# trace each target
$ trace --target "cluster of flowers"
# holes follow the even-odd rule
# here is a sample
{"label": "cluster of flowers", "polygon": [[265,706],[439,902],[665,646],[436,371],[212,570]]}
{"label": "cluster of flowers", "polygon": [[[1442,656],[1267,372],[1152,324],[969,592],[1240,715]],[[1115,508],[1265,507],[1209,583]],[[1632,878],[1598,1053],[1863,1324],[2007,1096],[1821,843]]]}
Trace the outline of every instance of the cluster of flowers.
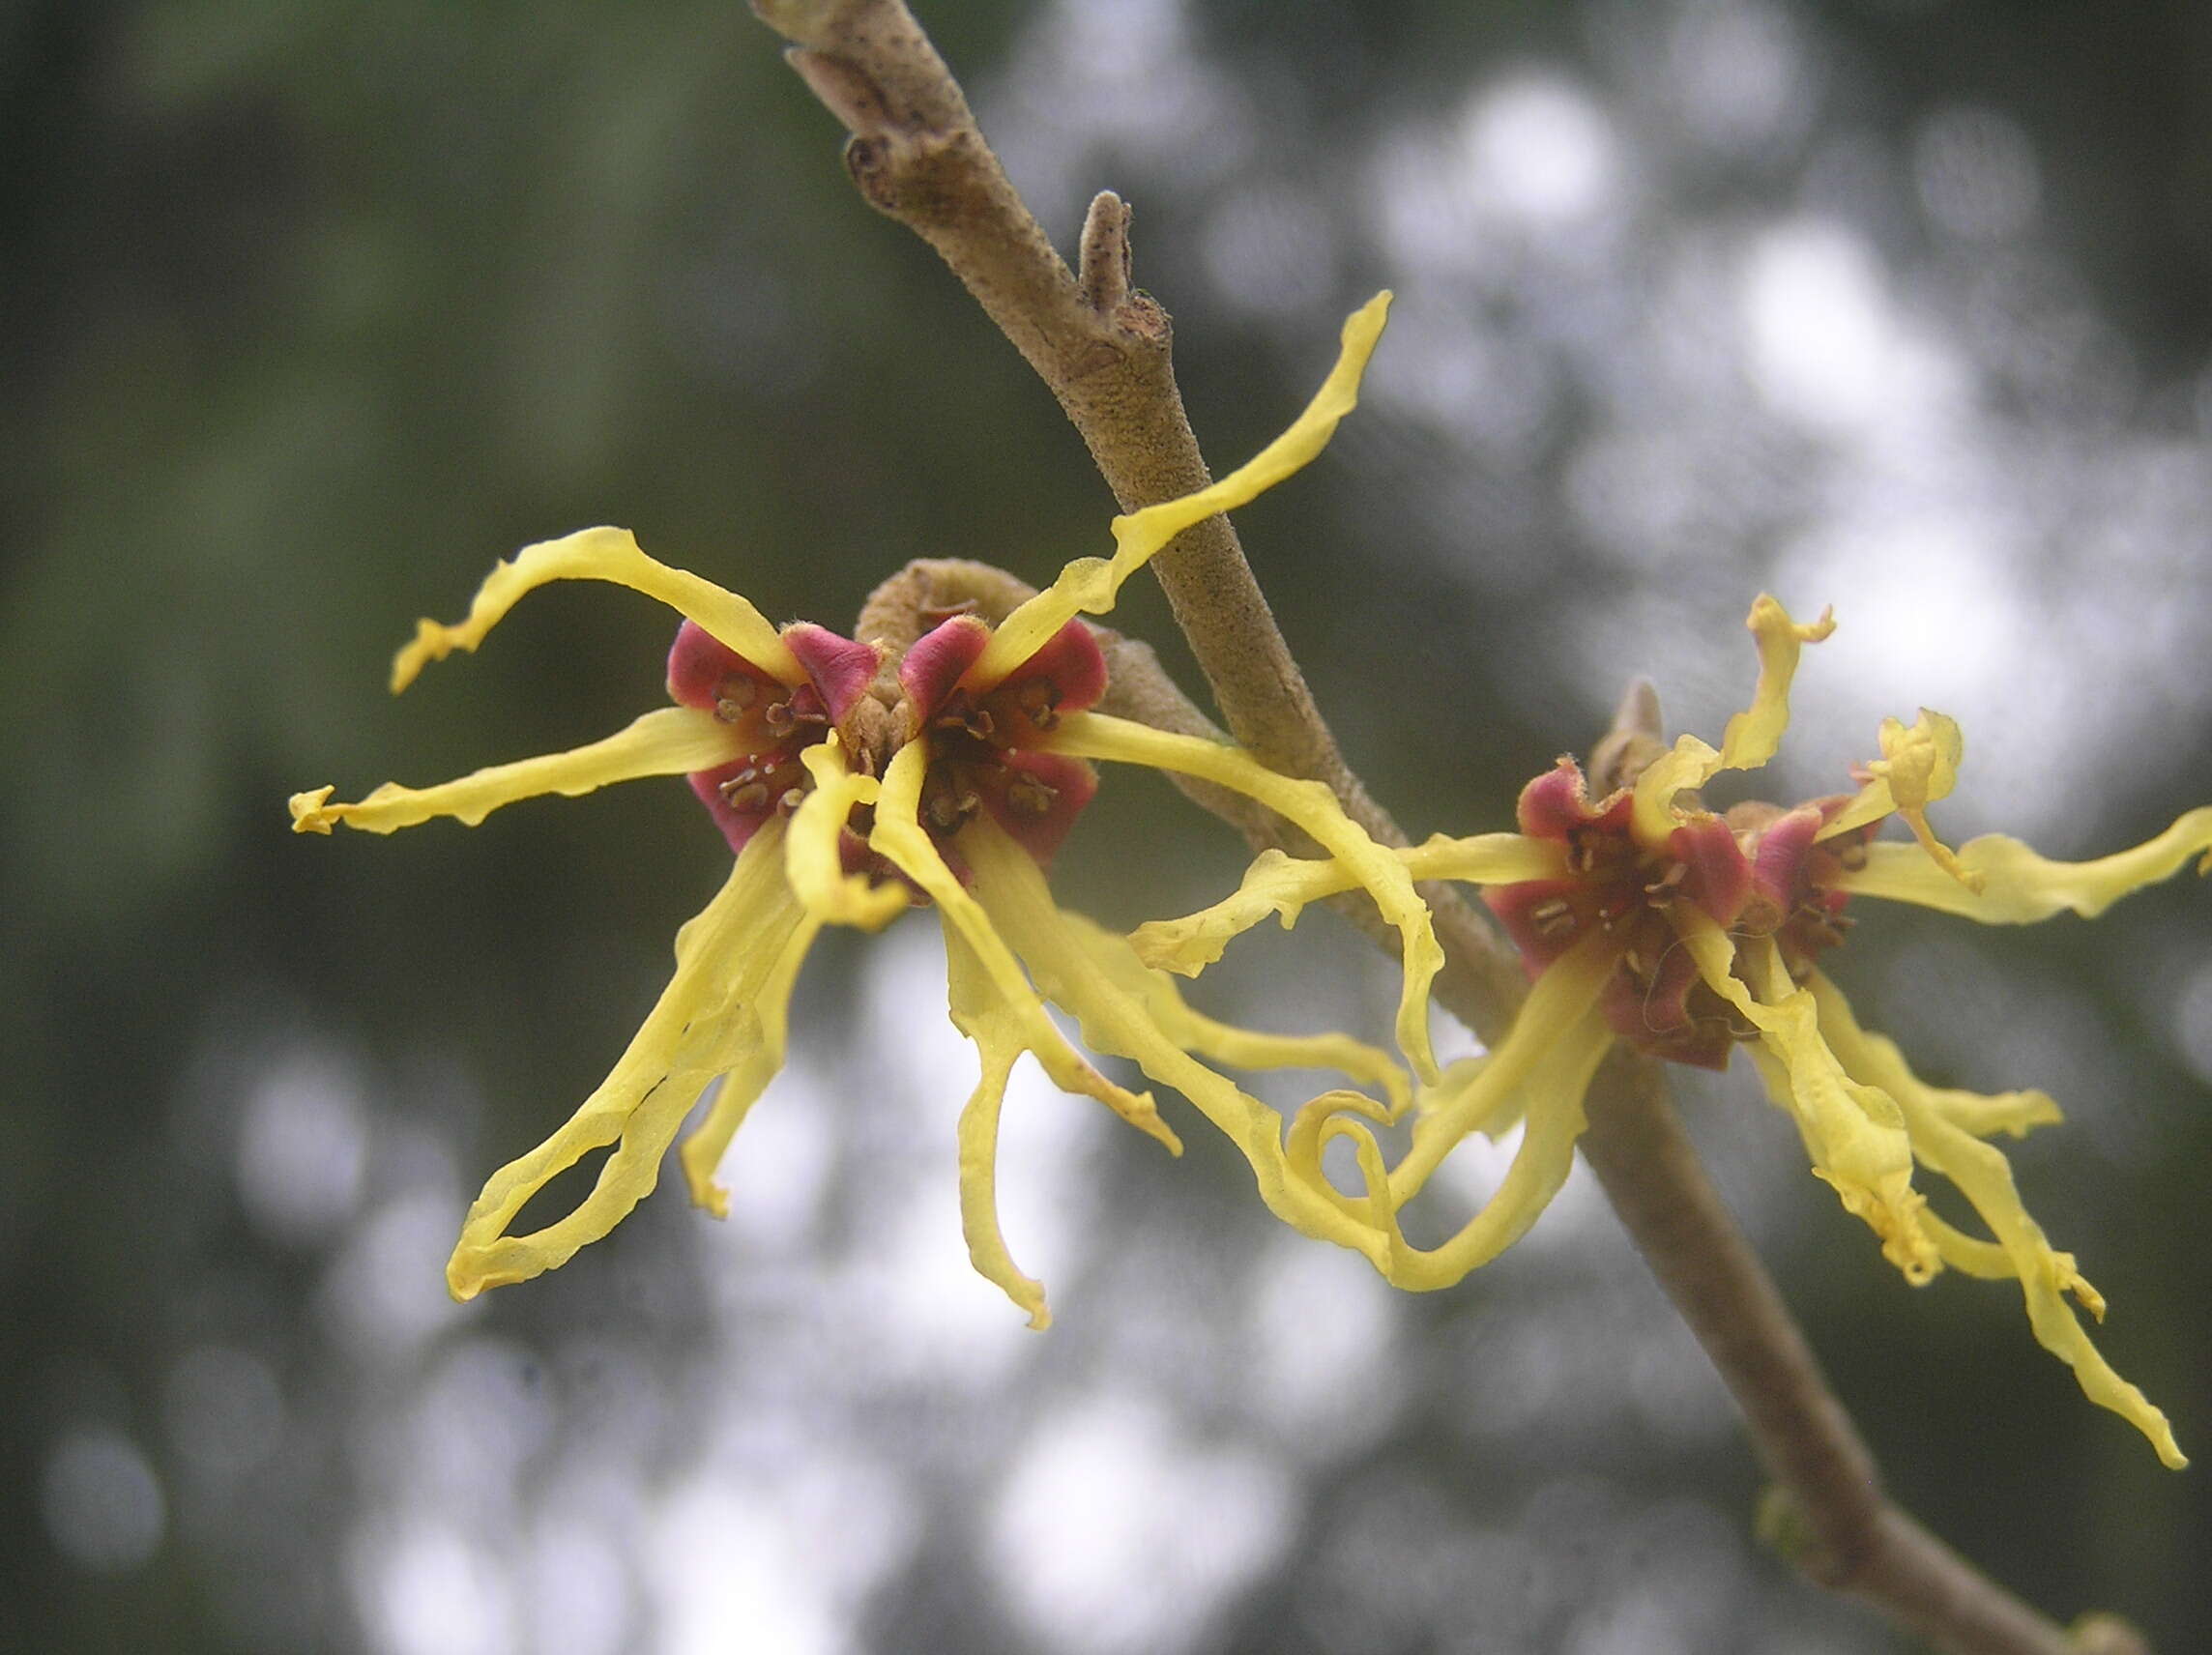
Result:
{"label": "cluster of flowers", "polygon": [[[879,929],[917,905],[935,908],[946,937],[951,1020],[976,1046],[981,1075],[957,1126],[961,1210],[975,1266],[1043,1327],[1044,1292],[1013,1263],[995,1211],[996,1138],[1006,1079],[1025,1051],[1058,1083],[1179,1150],[1151,1097],[1115,1085],[1073,1047],[1045,1007],[1070,1013],[1086,1043],[1180,1094],[1243,1152],[1267,1208],[1302,1233],[1358,1250],[1392,1284],[1423,1291],[1452,1284],[1524,1234],[1568,1176],[1590,1078],[1616,1040],[1666,1060],[1722,1068],[1740,1044],[1803,1137],[1812,1165],[1913,1283],[1944,1267],[2020,1282],[2036,1339],[2073,1368],[2086,1395],[2136,1424],[2169,1466],[2184,1463],[2164,1416],[2096,1352],[2074,1308],[2101,1318],[2103,1300],[2027,1214],[1994,1138],[2059,1118],[2042,1091],[1977,1095],[1923,1084],[1889,1040],[1862,1030],[1818,959],[1843,940],[1853,896],[1911,902],[1991,924],[2089,915],[2212,849],[2212,808],[2192,811],[2152,842],[2099,861],[2058,864],[2000,835],[1947,848],[1926,814],[1955,785],[1962,738],[1941,714],[1886,724],[1855,794],[1710,812],[1697,791],[1722,771],[1759,769],[1778,750],[1801,646],[1827,636],[1762,595],[1749,618],[1761,665],[1756,693],[1715,748],[1697,739],[1631,738],[1601,767],[1602,798],[1569,758],[1523,790],[1516,831],[1384,849],[1347,818],[1326,787],[1282,776],[1238,748],[1106,715],[1106,661],[1082,615],[1108,612],[1122,582],[1187,527],[1250,501],[1313,459],[1352,406],[1386,311],[1386,294],[1351,317],[1330,377],[1297,421],[1248,464],[1201,492],[1115,519],[1113,557],[1080,559],[1000,622],[950,612],[910,639],[847,638],[807,623],[777,629],[742,597],[646,556],[627,533],[600,527],[529,548],[494,571],[458,625],[424,621],[393,664],[393,690],[455,649],[472,651],[523,595],[556,579],[610,580],[660,598],[684,617],[667,667],[673,702],[604,740],[417,791],[389,784],[349,805],[322,787],[290,800],[295,829],[390,831],[444,815],[473,826],[504,803],[650,775],[685,775],[736,856],[723,888],[677,936],[675,975],[610,1075],[551,1139],[494,1174],[466,1216],[447,1275],[457,1298],[538,1275],[608,1233],[655,1184],[661,1159],[703,1096],[711,1100],[678,1155],[694,1202],[722,1213],[715,1166],[784,1058],[789,1002],[809,944],[825,924]],[[1232,896],[1203,913],[1121,936],[1055,904],[1043,871],[1097,785],[1092,761],[1146,765],[1241,793],[1297,826],[1323,855],[1263,854]],[[1351,889],[1364,891],[1400,936],[1403,968],[1396,1058],[1341,1034],[1263,1034],[1211,1021],[1186,1004],[1169,973],[1196,974],[1253,924]],[[1442,960],[1416,881],[1473,884],[1523,952],[1533,986],[1508,1035],[1487,1056],[1439,1069],[1428,1037],[1428,988]],[[1456,1145],[1521,1126],[1524,1136],[1496,1196],[1439,1246],[1411,1244],[1399,1220]],[[1222,1070],[1323,1066],[1369,1089],[1332,1089],[1284,1118]],[[591,1192],[562,1218],[522,1235],[508,1231],[534,1194],[589,1153],[610,1147]],[[1951,1179],[1990,1233],[1973,1236],[1933,1213],[1912,1181],[1919,1166]],[[1325,1150],[1348,1140],[1360,1188],[1342,1190],[1323,1169]],[[1411,1120],[1403,1152],[1389,1162],[1386,1130]],[[1874,840],[1892,815],[1912,838]]]}

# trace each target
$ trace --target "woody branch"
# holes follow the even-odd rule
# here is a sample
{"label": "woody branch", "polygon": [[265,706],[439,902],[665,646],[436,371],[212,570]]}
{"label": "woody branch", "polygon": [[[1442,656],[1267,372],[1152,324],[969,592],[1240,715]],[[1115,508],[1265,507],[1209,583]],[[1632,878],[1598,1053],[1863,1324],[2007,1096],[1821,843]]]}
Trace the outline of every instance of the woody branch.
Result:
{"label": "woody branch", "polygon": [[[1071,273],[1006,177],[953,77],[902,0],[751,0],[756,14],[790,42],[789,62],[849,133],[845,166],[867,201],[927,240],[1060,401],[1124,511],[1191,493],[1210,480],[1174,379],[1168,314],[1132,284],[1128,207],[1109,191],[1092,200]],[[1804,1541],[1791,1553],[1811,1580],[1871,1603],[1951,1655],[2148,1655],[2124,1625],[2101,1619],[2072,1635],[1997,1586],[1885,1498],[1874,1462],[1772,1285],[1703,1173],[1650,1061],[1623,1055],[1607,1065],[1591,1093],[1583,1149],[1618,1214],[1740,1406],[1756,1449]],[[1215,516],[1188,531],[1151,563],[1232,736],[1274,769],[1325,782],[1377,841],[1402,847],[1408,838],[1346,765],[1225,517]],[[1436,997],[1488,1040],[1500,1035],[1525,989],[1512,950],[1452,888],[1424,887],[1448,962]],[[1210,721],[1143,654],[1124,651],[1115,663],[1149,720],[1169,728],[1210,730]],[[1297,843],[1282,823],[1199,796],[1257,846]],[[918,579],[943,580],[986,610],[999,606],[979,566],[940,565]],[[1375,935],[1372,910],[1350,915]]]}

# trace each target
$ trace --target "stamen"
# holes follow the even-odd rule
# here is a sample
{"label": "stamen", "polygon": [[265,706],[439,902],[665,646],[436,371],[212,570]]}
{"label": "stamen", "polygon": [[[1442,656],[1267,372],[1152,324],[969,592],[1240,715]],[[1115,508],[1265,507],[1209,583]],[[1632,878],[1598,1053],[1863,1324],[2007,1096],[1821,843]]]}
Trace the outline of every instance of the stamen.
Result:
{"label": "stamen", "polygon": [[763,721],[771,734],[781,737],[788,737],[801,724],[827,725],[830,721],[827,711],[810,706],[802,706],[794,697],[770,704],[762,715]]}
{"label": "stamen", "polygon": [[972,790],[964,790],[956,794],[948,790],[937,794],[926,801],[924,813],[932,827],[941,833],[949,833],[955,830],[980,808],[980,797]]}
{"label": "stamen", "polygon": [[1530,909],[1530,917],[1539,935],[1550,937],[1565,934],[1575,930],[1576,920],[1571,904],[1564,897],[1555,897]]}
{"label": "stamen", "polygon": [[1646,885],[1644,888],[1650,905],[1655,908],[1665,908],[1673,902],[1688,873],[1687,863],[1677,862],[1671,864],[1659,880]]}
{"label": "stamen", "polygon": [[979,741],[988,741],[995,732],[995,722],[988,711],[974,705],[963,690],[955,694],[931,721],[932,728],[949,733],[962,733]]}
{"label": "stamen", "polygon": [[757,702],[760,689],[758,682],[742,675],[731,674],[723,679],[716,688],[713,711],[715,718],[726,723],[734,723]]}
{"label": "stamen", "polygon": [[735,776],[721,786],[722,796],[734,810],[747,814],[765,812],[770,798],[770,789],[764,781],[742,779],[755,773],[749,770],[739,776]]}
{"label": "stamen", "polygon": [[1033,773],[1025,773],[1017,776],[1008,784],[1006,796],[1009,806],[1022,814],[1042,818],[1050,813],[1059,798],[1060,791]]}
{"label": "stamen", "polygon": [[1052,730],[1060,722],[1057,709],[1062,699],[1062,692],[1053,681],[1042,677],[1026,681],[1016,688],[1014,698],[1021,711],[1039,731]]}

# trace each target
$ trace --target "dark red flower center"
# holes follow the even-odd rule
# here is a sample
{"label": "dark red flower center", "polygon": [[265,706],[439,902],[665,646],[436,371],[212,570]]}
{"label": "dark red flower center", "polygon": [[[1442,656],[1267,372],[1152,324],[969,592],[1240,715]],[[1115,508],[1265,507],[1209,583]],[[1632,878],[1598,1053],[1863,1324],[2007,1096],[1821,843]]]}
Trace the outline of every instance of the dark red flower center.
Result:
{"label": "dark red flower center", "polygon": [[1772,936],[1793,980],[1804,980],[1819,954],[1844,940],[1846,893],[1833,887],[1841,869],[1862,857],[1866,830],[1822,843],[1816,836],[1847,798],[1824,798],[1790,809],[1761,802],[1737,805],[1723,815],[1694,812],[1659,845],[1643,843],[1634,832],[1633,792],[1625,788],[1592,804],[1579,765],[1565,759],[1524,790],[1518,813],[1523,833],[1564,843],[1568,872],[1564,877],[1494,887],[1484,894],[1520,949],[1532,976],[1594,932],[1617,949],[1616,966],[1601,996],[1600,1008],[1614,1031],[1654,1057],[1718,1069],[1725,1066],[1732,1044],[1755,1033],[1730,1002],[1703,981],[1678,935],[1674,915],[1691,904],[1736,936]]}
{"label": "dark red flower center", "polygon": [[998,683],[979,689],[963,681],[989,642],[992,629],[978,618],[958,614],[919,638],[900,663],[899,678],[930,757],[919,808],[923,825],[957,868],[950,841],[980,812],[1043,864],[1048,863],[1096,789],[1095,773],[1086,762],[1036,749],[1064,715],[1088,710],[1104,693],[1104,660],[1089,628],[1072,621]]}

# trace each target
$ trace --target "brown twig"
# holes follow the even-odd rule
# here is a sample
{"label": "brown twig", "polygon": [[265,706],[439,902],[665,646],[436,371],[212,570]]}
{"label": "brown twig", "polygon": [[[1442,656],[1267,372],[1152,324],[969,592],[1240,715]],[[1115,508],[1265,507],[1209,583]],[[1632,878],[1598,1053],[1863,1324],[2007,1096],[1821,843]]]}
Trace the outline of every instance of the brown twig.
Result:
{"label": "brown twig", "polygon": [[[867,200],[927,240],[1059,398],[1124,510],[1178,497],[1209,481],[1172,373],[1167,314],[1132,285],[1127,206],[1110,192],[1094,198],[1082,231],[1080,270],[1071,274],[1006,178],[949,73],[901,0],[752,0],[757,13],[792,43],[792,65],[851,133],[846,165]],[[1769,1506],[1802,1541],[1788,1549],[1809,1579],[1869,1602],[1954,1655],[2147,1655],[2125,1625],[2100,1616],[2074,1636],[2009,1595],[1885,1498],[1873,1461],[1766,1275],[1708,1182],[1648,1060],[1623,1056],[1609,1064],[1590,1093],[1584,1151],[1632,1235],[1734,1396],[1778,1495]],[[1234,737],[1275,768],[1328,783],[1371,836],[1396,846],[1408,840],[1345,764],[1224,517],[1192,528],[1152,564]],[[1428,889],[1448,964],[1435,997],[1489,1040],[1498,1036],[1524,988],[1510,951],[1453,890]],[[1169,729],[1212,729],[1140,647],[1116,639],[1121,693],[1144,697],[1143,718]],[[986,607],[1006,599],[980,566],[939,564],[913,566]],[[1259,844],[1286,842],[1279,824],[1201,797]],[[1625,714],[1641,720],[1644,704],[1632,693]]]}
{"label": "brown twig", "polygon": [[[1130,285],[1129,209],[1110,191],[1093,199],[1081,233],[1081,268],[1071,274],[1024,204],[976,127],[961,90],[900,0],[755,0],[755,12],[794,44],[787,57],[811,89],[850,131],[845,163],[866,200],[926,239],[1054,392],[1125,511],[1192,492],[1210,480],[1172,374],[1170,319],[1158,304]],[[1345,764],[1225,517],[1215,516],[1184,533],[1151,563],[1232,737],[1277,769],[1328,783],[1353,818],[1379,842],[1402,846],[1408,839]],[[1493,931],[1449,886],[1424,886],[1462,1002],[1486,1039],[1500,1034],[1524,987],[1518,961]],[[1288,826],[1240,808],[1236,823],[1257,844],[1311,852]],[[1331,903],[1377,939],[1394,936],[1361,898]]]}

